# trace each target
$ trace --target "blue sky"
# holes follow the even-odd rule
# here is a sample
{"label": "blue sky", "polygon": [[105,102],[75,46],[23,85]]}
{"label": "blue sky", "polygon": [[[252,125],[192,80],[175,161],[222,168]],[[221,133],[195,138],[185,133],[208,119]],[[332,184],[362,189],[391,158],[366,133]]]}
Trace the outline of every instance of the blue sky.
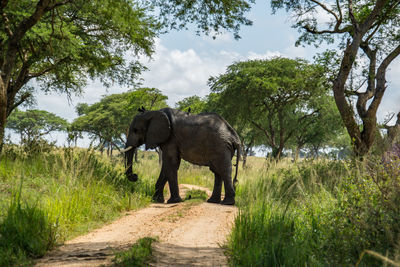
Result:
{"label": "blue sky", "polygon": [[[168,98],[168,104],[172,107],[177,101],[192,95],[206,96],[209,92],[207,82],[208,78],[225,72],[226,67],[236,61],[250,59],[271,57],[279,55],[292,58],[301,57],[311,61],[313,57],[319,50],[312,46],[298,47],[294,45],[299,35],[296,29],[291,28],[290,16],[284,11],[280,11],[273,16],[268,1],[259,1],[247,15],[253,22],[253,26],[243,27],[240,32],[241,39],[236,41],[231,33],[224,33],[215,40],[203,35],[197,36],[193,30],[181,31],[174,31],[160,36],[156,41],[156,50],[151,59],[145,58],[140,59],[149,69],[141,75],[143,86],[159,88]],[[80,102],[93,103],[99,100],[103,95],[123,92],[130,89],[115,85],[107,90],[99,81],[89,82],[82,97],[72,97],[72,102],[68,102],[65,95],[60,95],[55,93],[46,95],[38,91],[37,97],[38,103],[37,108],[52,112],[71,121],[77,116],[74,109],[75,105]],[[398,112],[400,108],[400,58],[397,58],[392,64],[387,76],[388,86],[384,99],[378,112],[378,116],[381,120],[390,112]],[[326,14],[321,13],[317,16],[324,22],[328,19]]]}

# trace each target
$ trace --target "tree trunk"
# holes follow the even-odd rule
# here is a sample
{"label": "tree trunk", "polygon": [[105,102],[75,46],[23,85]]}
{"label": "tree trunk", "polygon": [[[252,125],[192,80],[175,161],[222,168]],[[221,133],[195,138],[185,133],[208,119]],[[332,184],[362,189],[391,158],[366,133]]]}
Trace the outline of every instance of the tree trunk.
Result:
{"label": "tree trunk", "polygon": [[249,154],[249,147],[247,147],[244,152],[242,156],[243,164],[242,162],[242,167],[244,168],[246,167],[248,152]]}
{"label": "tree trunk", "polygon": [[296,146],[295,151],[294,157],[294,161],[297,162],[299,157],[301,147],[300,146]]}
{"label": "tree trunk", "polygon": [[0,153],[2,152],[3,144],[4,146],[5,127],[7,115],[7,97],[5,85],[3,82],[3,80],[0,75]]}

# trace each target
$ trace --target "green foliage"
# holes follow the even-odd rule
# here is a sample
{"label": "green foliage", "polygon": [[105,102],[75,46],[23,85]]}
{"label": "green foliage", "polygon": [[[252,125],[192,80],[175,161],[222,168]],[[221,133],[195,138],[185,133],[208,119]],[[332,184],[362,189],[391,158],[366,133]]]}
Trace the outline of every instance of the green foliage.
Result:
{"label": "green foliage", "polygon": [[[288,143],[295,133],[308,133],[308,139],[300,138],[302,142],[310,143],[320,136],[316,133],[314,138],[313,132],[317,127],[321,132],[326,128],[314,126],[317,124],[322,125],[326,122],[321,121],[332,109],[327,107],[331,97],[327,93],[324,74],[320,66],[310,64],[300,59],[295,60],[277,57],[269,60],[253,60],[236,63],[228,67],[226,73],[217,77],[213,77],[208,81],[212,91],[218,95],[211,98],[213,107],[217,108],[228,121],[237,128],[239,133],[248,140],[255,139],[255,143],[261,143],[271,148],[273,157],[280,159],[283,149],[289,147]],[[336,112],[328,118],[335,118]],[[329,135],[323,136],[325,140]]]}
{"label": "green foliage", "polygon": [[50,112],[42,110],[27,110],[25,111],[15,110],[8,119],[7,124],[7,128],[11,129],[20,134],[21,140],[25,139],[28,143],[50,133],[54,131],[66,131],[68,124],[66,120]]}
{"label": "green foliage", "polygon": [[256,1],[252,0],[247,1],[241,0],[226,1],[222,0],[190,1],[174,0],[170,1],[152,0],[152,1],[160,10],[160,15],[164,22],[168,27],[181,29],[185,27],[187,23],[197,23],[197,33],[204,32],[207,34],[212,34],[214,38],[224,30],[222,29],[232,30],[236,39],[240,38],[238,33],[241,25],[251,25],[252,21],[244,17],[244,13],[250,10],[250,5]]}
{"label": "green foliage", "polygon": [[175,108],[184,111],[189,111],[189,107],[191,109],[190,113],[198,114],[199,113],[204,112],[206,105],[206,100],[200,98],[199,96],[195,95],[183,99],[179,101],[175,104]]}
{"label": "green foliage", "polygon": [[208,197],[207,193],[205,191],[198,189],[191,189],[187,191],[186,194],[185,200],[199,199],[200,200],[206,200]]}
{"label": "green foliage", "polygon": [[[132,113],[136,113],[139,108],[143,107],[147,110],[158,110],[162,108],[168,107],[166,101],[168,97],[162,94],[161,90],[154,88],[149,88],[143,87],[145,88],[139,88],[135,89],[130,93],[128,97],[129,105],[129,109]],[[131,115],[133,118],[132,114]]]}
{"label": "green foliage", "polygon": [[10,266],[22,264],[25,261],[30,258],[38,258],[44,256],[45,253],[56,245],[57,239],[57,225],[56,221],[53,221],[47,213],[35,204],[21,203],[21,192],[17,192],[13,198],[6,212],[6,217],[0,222],[0,266]]}
{"label": "green foliage", "polygon": [[150,237],[145,237],[138,240],[132,247],[132,248],[127,251],[117,253],[113,261],[116,266],[125,267],[131,266],[132,267],[137,267],[148,266],[148,263],[151,258],[152,254],[152,243],[157,241],[157,239]]}
{"label": "green foliage", "polygon": [[[302,34],[295,44],[313,44],[318,47],[323,42],[330,44],[339,43],[338,49],[325,51],[317,60],[324,62],[335,98],[336,104],[340,112],[342,120],[349,134],[354,154],[361,157],[365,156],[370,150],[374,143],[377,126],[377,111],[387,88],[386,73],[390,65],[400,54],[399,42],[400,38],[400,5],[398,0],[356,1],[324,1],[306,0],[302,1],[282,0],[272,0],[271,5],[274,12],[284,7],[291,15],[294,26]],[[321,20],[322,16],[329,19],[329,23]]]}
{"label": "green foliage", "polygon": [[[229,241],[228,248],[232,265],[237,266],[340,266],[356,263],[363,251],[367,249],[397,260],[400,254],[398,249],[399,223],[399,171],[399,162],[395,160],[390,162],[390,167],[379,162],[368,164],[363,163],[358,165],[337,161],[324,161],[302,162],[290,165],[269,163],[268,167],[259,169],[252,174],[248,168],[243,175],[248,178],[241,181],[237,190],[237,202],[240,209]],[[369,256],[364,256],[360,266],[379,266],[381,262]]]}
{"label": "green foliage", "polygon": [[[137,171],[141,176],[140,182],[132,183],[125,178],[124,169],[119,159],[110,160],[102,157],[92,151],[68,148],[60,150],[54,149],[47,153],[41,153],[32,158],[20,147],[7,145],[0,159],[0,224],[7,225],[8,239],[24,238],[42,254],[37,255],[30,252],[30,246],[19,247],[13,246],[11,251],[9,246],[0,246],[0,258],[12,262],[26,262],[29,258],[42,256],[51,243],[46,237],[50,226],[55,239],[51,242],[60,241],[84,233],[116,218],[124,211],[140,208],[148,204],[154,192],[154,180],[157,176],[150,172],[143,172],[143,163],[136,164],[135,168],[141,168]],[[40,233],[40,229],[46,230],[43,238],[38,238],[33,242],[34,233]],[[23,197],[24,203],[17,202],[13,196],[18,193]],[[36,219],[42,228],[35,228]],[[0,239],[7,235],[0,233]],[[32,237],[28,227],[32,227]],[[13,232],[12,225],[18,228]],[[20,221],[19,225],[13,221]]]}
{"label": "green foliage", "polygon": [[163,108],[167,106],[166,101],[167,97],[162,94],[160,90],[153,88],[139,88],[125,93],[124,93],[105,96],[98,102],[91,105],[85,104],[78,104],[76,109],[79,116],[72,124],[71,129],[74,132],[86,132],[90,134],[93,140],[98,138],[101,144],[107,141],[108,145],[112,144],[117,147],[118,147],[125,142],[125,137],[130,123],[135,114],[137,114],[137,109],[143,106],[151,110]]}

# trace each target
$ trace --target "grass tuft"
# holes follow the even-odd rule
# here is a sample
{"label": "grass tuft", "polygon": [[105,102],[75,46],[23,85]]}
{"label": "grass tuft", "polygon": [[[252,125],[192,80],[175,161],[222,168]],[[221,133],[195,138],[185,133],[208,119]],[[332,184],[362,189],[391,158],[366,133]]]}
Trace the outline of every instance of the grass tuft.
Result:
{"label": "grass tuft", "polygon": [[132,267],[137,267],[148,266],[148,262],[151,260],[152,252],[152,243],[158,240],[151,237],[145,237],[138,240],[132,247],[132,248],[127,251],[117,253],[113,261],[114,261],[115,265],[121,267],[129,266]]}
{"label": "grass tuft", "polygon": [[207,193],[203,190],[197,189],[191,189],[187,191],[186,190],[186,195],[185,200],[206,200],[208,197]]}

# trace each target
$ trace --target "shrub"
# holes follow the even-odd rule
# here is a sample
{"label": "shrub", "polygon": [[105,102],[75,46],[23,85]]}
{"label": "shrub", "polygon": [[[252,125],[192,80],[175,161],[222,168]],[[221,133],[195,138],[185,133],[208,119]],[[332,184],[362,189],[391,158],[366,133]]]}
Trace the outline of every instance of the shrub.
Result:
{"label": "shrub", "polygon": [[24,261],[28,258],[38,258],[43,256],[48,250],[53,248],[57,241],[57,224],[50,219],[46,212],[36,205],[31,206],[28,203],[22,204],[20,198],[20,191],[19,194],[15,196],[8,209],[6,216],[0,225],[0,266],[9,266],[16,265]]}

